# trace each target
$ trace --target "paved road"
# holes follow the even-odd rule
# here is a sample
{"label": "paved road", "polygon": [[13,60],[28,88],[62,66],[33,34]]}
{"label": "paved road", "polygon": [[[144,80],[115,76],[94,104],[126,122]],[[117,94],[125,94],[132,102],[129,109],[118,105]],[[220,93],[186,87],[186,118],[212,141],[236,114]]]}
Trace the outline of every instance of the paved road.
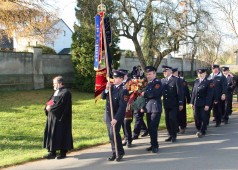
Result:
{"label": "paved road", "polygon": [[103,145],[81,151],[70,153],[67,159],[61,160],[41,160],[24,164],[14,167],[7,168],[7,170],[51,170],[55,169],[70,170],[125,170],[192,170],[200,169],[198,170],[210,169],[238,169],[238,113],[234,113],[231,117],[228,125],[222,125],[221,127],[215,128],[213,122],[211,122],[206,136],[202,138],[197,138],[195,135],[196,131],[193,124],[190,124],[185,134],[178,136],[178,142],[174,143],[169,143],[163,142],[167,135],[166,136],[166,131],[159,131],[159,140],[160,148],[158,154],[152,154],[144,149],[149,146],[149,137],[142,138],[134,141],[134,147],[129,149],[125,148],[126,154],[122,162],[109,162],[105,159],[111,154],[110,149],[110,145]]}

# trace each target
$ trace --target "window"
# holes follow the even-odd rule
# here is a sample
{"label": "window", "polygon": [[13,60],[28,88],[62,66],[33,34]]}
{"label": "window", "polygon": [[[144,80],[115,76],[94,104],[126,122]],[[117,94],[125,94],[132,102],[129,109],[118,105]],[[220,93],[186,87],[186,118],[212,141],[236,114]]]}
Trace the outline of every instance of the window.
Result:
{"label": "window", "polygon": [[66,31],[63,31],[63,35],[66,36]]}

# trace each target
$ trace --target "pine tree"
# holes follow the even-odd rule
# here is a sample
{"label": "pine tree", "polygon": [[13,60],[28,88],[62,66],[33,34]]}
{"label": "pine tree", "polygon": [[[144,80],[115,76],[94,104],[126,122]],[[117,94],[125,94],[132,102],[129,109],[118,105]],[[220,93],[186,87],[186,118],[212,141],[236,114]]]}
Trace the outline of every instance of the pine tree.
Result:
{"label": "pine tree", "polygon": [[[72,45],[72,58],[76,74],[75,79],[75,83],[78,88],[83,91],[92,92],[94,91],[94,82],[95,78],[94,63],[94,57],[95,35],[95,22],[94,18],[97,13],[97,7],[100,3],[100,0],[93,1],[83,0],[78,0],[76,12],[76,17],[79,21],[80,24],[78,25],[75,24],[74,29],[75,31],[72,37],[73,42]],[[121,55],[119,47],[117,45],[119,41],[118,37],[113,36],[112,46],[111,47],[111,51],[113,58],[113,66],[115,69],[119,67],[119,60]],[[104,3],[107,7],[107,14],[109,15],[113,13],[113,5],[111,0],[104,0]],[[111,24],[114,24],[113,18]]]}

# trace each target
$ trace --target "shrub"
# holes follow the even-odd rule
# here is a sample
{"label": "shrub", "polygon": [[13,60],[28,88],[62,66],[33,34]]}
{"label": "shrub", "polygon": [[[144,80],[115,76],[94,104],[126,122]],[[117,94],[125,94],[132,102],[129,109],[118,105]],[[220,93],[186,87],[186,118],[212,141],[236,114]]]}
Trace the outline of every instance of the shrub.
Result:
{"label": "shrub", "polygon": [[42,49],[42,53],[45,54],[57,54],[53,48],[43,45],[38,45],[35,47],[41,47]]}

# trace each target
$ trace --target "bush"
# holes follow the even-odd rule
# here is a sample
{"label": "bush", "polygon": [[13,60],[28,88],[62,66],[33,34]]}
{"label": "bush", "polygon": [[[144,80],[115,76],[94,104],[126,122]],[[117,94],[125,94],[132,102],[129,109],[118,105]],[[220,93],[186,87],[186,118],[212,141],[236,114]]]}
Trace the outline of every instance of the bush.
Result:
{"label": "bush", "polygon": [[57,54],[54,49],[53,49],[50,47],[43,45],[38,45],[35,47],[41,47],[42,49],[42,53],[45,54]]}
{"label": "bush", "polygon": [[76,74],[75,78],[74,87],[78,89],[79,89],[79,91],[83,92],[87,92],[94,93],[95,87],[95,78],[93,77],[85,77],[81,76],[78,74]]}

